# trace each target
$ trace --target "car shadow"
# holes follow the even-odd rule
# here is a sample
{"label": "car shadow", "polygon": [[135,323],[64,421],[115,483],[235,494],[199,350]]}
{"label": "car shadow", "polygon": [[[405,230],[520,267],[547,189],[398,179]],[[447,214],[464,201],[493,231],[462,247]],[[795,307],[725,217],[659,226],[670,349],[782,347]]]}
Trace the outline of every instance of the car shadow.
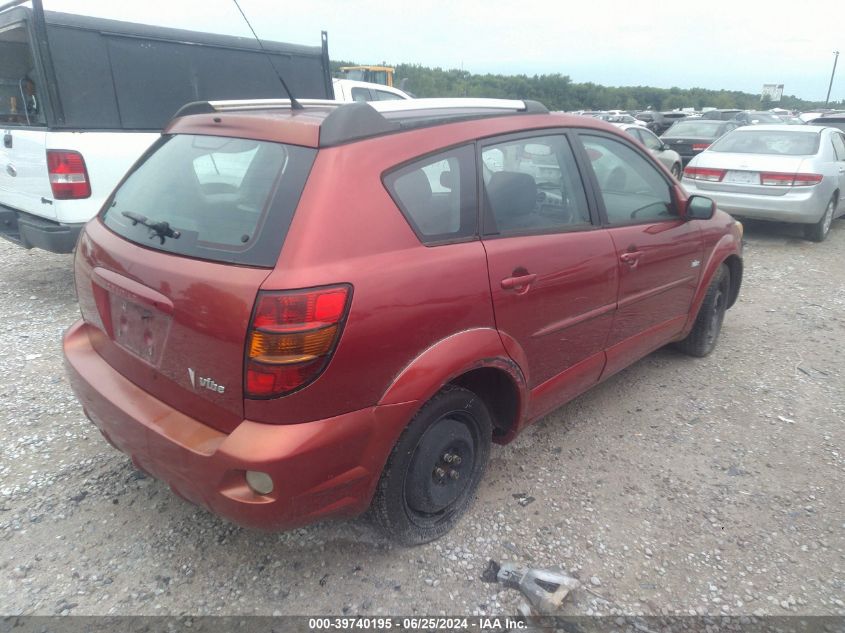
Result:
{"label": "car shadow", "polygon": [[[744,229],[744,240],[762,244],[804,244],[811,245],[814,243],[804,237],[803,225],[792,223],[745,219],[741,219]],[[833,221],[828,238],[834,233],[845,230],[845,219],[841,218]]]}

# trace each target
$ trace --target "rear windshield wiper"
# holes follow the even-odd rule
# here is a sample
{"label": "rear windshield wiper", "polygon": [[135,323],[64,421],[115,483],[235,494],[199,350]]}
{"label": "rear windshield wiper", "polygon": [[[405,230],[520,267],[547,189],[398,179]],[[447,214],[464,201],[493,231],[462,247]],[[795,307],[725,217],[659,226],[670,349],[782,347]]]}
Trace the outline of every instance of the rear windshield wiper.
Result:
{"label": "rear windshield wiper", "polygon": [[133,226],[140,224],[146,227],[150,230],[149,238],[159,237],[161,244],[164,244],[165,238],[170,237],[177,240],[181,235],[181,232],[172,228],[167,221],[153,222],[143,215],[128,211],[123,211],[122,215],[132,221]]}

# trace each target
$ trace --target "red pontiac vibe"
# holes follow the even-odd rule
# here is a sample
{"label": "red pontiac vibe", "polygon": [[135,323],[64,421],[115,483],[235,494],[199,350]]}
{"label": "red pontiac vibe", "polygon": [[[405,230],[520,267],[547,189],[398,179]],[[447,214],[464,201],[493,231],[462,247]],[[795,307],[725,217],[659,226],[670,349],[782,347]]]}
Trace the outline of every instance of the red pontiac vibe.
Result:
{"label": "red pontiac vibe", "polygon": [[331,517],[351,517],[371,508],[375,522],[391,537],[405,544],[425,543],[446,533],[468,508],[480,480],[493,442],[508,443],[525,426],[661,346],[672,343],[693,356],[706,356],[716,344],[726,309],[736,301],[742,279],[741,226],[706,198],[689,196],[636,140],[596,119],[552,114],[536,102],[439,99],[346,104],[307,101],[293,110],[288,101],[194,103],[182,108],[160,139],[133,167],[80,237],[75,258],[75,277],[82,318],[64,336],[67,371],[86,413],[110,443],[181,496],[245,526],[280,530]]}

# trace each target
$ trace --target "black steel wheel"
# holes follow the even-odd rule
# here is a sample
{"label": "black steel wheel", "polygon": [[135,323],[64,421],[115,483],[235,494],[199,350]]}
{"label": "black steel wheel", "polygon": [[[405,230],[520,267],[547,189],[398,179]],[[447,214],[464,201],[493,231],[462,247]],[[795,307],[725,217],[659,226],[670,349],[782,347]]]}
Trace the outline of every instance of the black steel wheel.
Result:
{"label": "black steel wheel", "polygon": [[380,478],[371,506],[371,513],[378,527],[389,537],[405,545],[421,544],[438,538],[451,529],[471,504],[489,456],[492,434],[492,422],[484,402],[470,391],[450,384],[435,395],[422,407],[403,432],[393,449]]}
{"label": "black steel wheel", "polygon": [[726,265],[722,264],[714,275],[700,308],[694,325],[688,336],[676,344],[680,350],[692,356],[703,357],[711,353],[715,348],[721,329],[730,296],[730,272]]}

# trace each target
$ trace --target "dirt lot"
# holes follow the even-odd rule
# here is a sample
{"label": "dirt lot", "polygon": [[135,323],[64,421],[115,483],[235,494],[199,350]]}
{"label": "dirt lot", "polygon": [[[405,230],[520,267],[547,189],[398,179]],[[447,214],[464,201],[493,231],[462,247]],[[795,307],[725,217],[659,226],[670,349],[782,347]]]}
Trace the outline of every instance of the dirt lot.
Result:
{"label": "dirt lot", "polygon": [[845,614],[845,261],[845,221],[839,220],[825,244],[810,244],[789,227],[756,224],[747,226],[746,278],[739,303],[728,313],[719,348],[707,359],[694,360],[669,350],[659,351],[539,422],[508,447],[496,447],[476,504],[456,530],[440,541],[410,550],[387,545],[363,520],[325,524],[278,535],[243,530],[175,497],[164,485],[135,471],[126,457],[110,448],[83,415],[63,374],[59,336],[77,317],[70,258],[0,244],[0,396],[3,414],[0,430],[0,612],[7,614],[514,614],[520,595],[478,580],[489,559],[566,568],[586,584],[565,605],[566,614],[776,614]]}

